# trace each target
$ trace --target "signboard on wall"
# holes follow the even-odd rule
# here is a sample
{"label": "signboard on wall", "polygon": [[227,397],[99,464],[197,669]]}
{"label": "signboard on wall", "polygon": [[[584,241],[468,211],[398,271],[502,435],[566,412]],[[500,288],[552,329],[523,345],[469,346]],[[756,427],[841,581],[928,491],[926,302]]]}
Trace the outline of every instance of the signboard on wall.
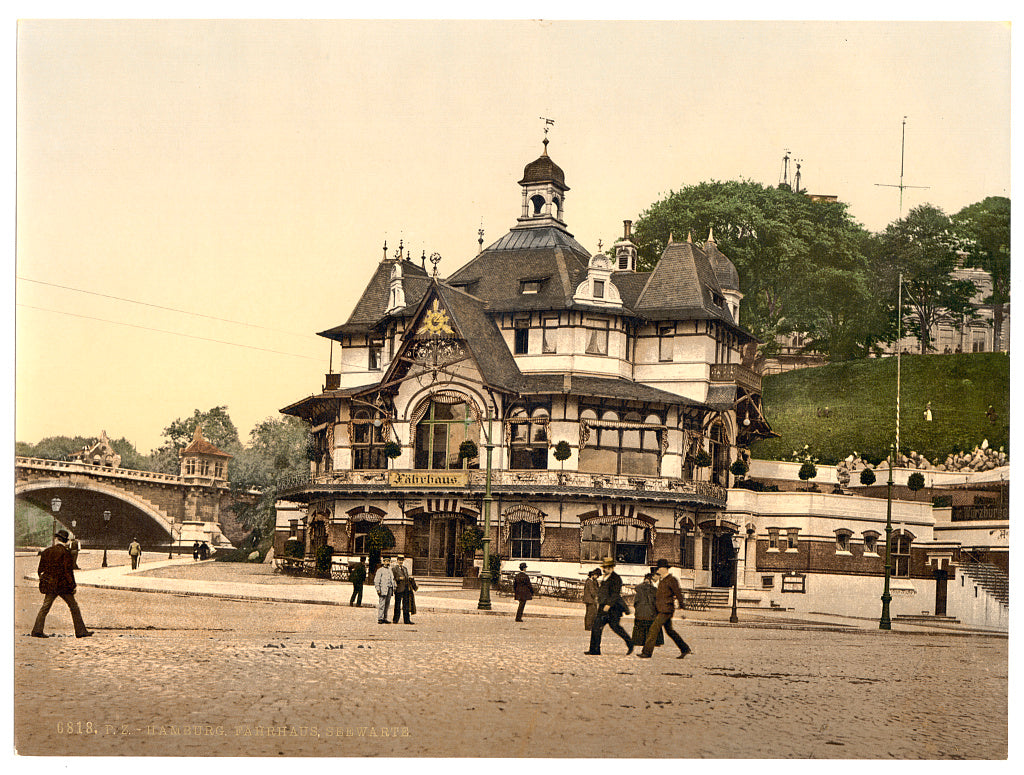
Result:
{"label": "signboard on wall", "polygon": [[440,489],[455,487],[466,487],[469,482],[469,472],[465,470],[450,470],[399,471],[389,470],[388,475],[388,485],[395,488],[412,487],[435,487]]}

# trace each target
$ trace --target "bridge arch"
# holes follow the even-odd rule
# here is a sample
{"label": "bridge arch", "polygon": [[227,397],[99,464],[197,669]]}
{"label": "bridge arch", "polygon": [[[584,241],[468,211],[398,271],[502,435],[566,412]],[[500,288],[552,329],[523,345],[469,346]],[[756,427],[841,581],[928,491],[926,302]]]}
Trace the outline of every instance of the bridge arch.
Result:
{"label": "bridge arch", "polygon": [[[39,478],[15,483],[15,496],[51,514],[51,501],[56,496],[63,501],[56,520],[69,528],[73,519],[76,523],[73,530],[84,546],[100,547],[107,543],[126,543],[135,537],[143,544],[166,544],[173,541],[174,535],[171,520],[152,505],[128,491],[97,481],[69,481],[65,478]],[[103,511],[111,511],[111,519],[108,525],[103,518]]]}

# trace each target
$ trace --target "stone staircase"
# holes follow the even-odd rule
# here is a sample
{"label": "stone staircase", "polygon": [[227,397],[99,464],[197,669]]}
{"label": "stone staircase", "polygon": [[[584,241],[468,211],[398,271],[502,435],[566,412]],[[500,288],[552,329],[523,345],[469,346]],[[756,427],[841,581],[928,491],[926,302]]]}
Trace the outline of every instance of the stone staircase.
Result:
{"label": "stone staircase", "polygon": [[[731,608],[732,602],[732,592],[731,588],[700,587],[693,590],[705,596],[708,602],[708,608],[724,609]],[[742,590],[741,592],[740,601],[742,601]]]}
{"label": "stone staircase", "polygon": [[944,615],[922,614],[917,615],[905,614],[900,614],[892,617],[892,621],[913,624],[959,624],[960,620],[954,617]]}
{"label": "stone staircase", "polygon": [[1008,607],[1009,603],[1009,578],[1007,574],[995,565],[965,557],[965,561],[960,564],[958,570],[977,584],[994,598]]}

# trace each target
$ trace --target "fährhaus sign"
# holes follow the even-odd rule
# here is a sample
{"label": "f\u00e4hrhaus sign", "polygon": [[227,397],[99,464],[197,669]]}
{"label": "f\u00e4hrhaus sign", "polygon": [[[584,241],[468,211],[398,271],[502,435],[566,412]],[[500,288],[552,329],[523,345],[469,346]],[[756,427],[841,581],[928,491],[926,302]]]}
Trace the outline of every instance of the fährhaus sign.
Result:
{"label": "f\u00e4hrhaus sign", "polygon": [[469,480],[469,472],[465,470],[447,471],[392,471],[388,472],[388,480],[389,486],[397,488],[406,487],[436,487],[440,488],[455,487],[467,487]]}

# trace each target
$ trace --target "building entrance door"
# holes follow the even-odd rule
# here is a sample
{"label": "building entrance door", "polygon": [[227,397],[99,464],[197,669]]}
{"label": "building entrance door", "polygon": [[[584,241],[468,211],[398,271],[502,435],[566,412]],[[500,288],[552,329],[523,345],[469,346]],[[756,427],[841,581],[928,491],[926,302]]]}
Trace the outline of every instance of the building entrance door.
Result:
{"label": "building entrance door", "polygon": [[947,591],[948,571],[942,570],[935,571],[936,585],[935,616],[945,616],[947,608]]}
{"label": "building entrance door", "polygon": [[438,577],[462,577],[465,572],[465,557],[458,549],[458,538],[465,526],[465,519],[461,515],[449,514],[428,514],[415,516],[412,538],[414,566],[414,574]]}
{"label": "building entrance door", "polygon": [[712,551],[711,562],[711,587],[733,587],[733,578],[736,568],[736,552],[732,545],[731,537],[732,533],[724,531],[712,537],[711,546]]}

